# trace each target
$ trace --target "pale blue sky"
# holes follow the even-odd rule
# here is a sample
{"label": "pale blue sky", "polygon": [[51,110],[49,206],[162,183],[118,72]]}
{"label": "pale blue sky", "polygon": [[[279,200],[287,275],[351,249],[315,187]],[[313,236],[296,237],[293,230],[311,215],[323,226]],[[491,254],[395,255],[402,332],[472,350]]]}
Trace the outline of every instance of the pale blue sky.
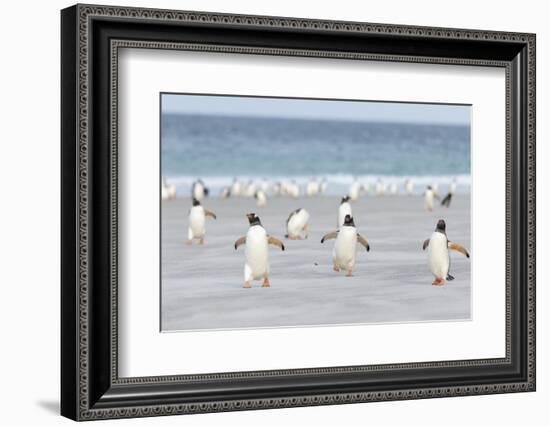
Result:
{"label": "pale blue sky", "polygon": [[463,105],[429,104],[357,101],[336,101],[232,96],[216,96],[169,94],[162,94],[162,112],[166,113],[226,115],[237,116],[269,117],[365,121],[468,125],[470,124],[471,105]]}

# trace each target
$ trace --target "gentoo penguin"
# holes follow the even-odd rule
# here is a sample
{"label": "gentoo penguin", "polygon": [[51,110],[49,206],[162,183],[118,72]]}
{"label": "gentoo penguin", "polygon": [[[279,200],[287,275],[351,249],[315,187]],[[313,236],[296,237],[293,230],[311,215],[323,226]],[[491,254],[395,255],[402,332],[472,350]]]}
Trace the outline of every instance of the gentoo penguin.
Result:
{"label": "gentoo penguin", "polygon": [[365,181],[362,185],[362,189],[366,196],[368,194],[370,190],[370,186],[369,182]]}
{"label": "gentoo penguin", "polygon": [[306,185],[306,189],[305,191],[307,196],[312,197],[316,195],[320,192],[320,183],[315,178],[311,178],[311,179]]}
{"label": "gentoo penguin", "polygon": [[408,178],[405,182],[405,191],[407,194],[408,195],[412,195],[412,194],[414,190],[414,184],[412,180],[413,179]]}
{"label": "gentoo penguin", "polygon": [[273,195],[277,196],[281,195],[282,190],[282,186],[280,182],[275,182],[272,187]]}
{"label": "gentoo penguin", "polygon": [[231,194],[236,197],[238,197],[241,195],[242,187],[241,183],[236,179],[238,178],[234,178],[231,188]]}
{"label": "gentoo penguin", "polygon": [[428,186],[425,192],[424,197],[424,205],[426,210],[431,211],[433,210],[434,204],[434,198],[439,200],[439,196],[436,194],[431,186]]}
{"label": "gentoo penguin", "polygon": [[338,210],[338,218],[337,227],[340,228],[344,223],[346,215],[348,215],[352,216],[352,211],[351,206],[349,202],[350,198],[349,196],[346,196],[341,199],[341,203]]}
{"label": "gentoo penguin", "polygon": [[268,193],[269,185],[269,183],[267,179],[265,178],[264,177],[259,185],[260,189],[266,194]]}
{"label": "gentoo penguin", "polygon": [[390,193],[393,195],[397,195],[398,189],[397,183],[393,181],[390,187]]}
{"label": "gentoo penguin", "polygon": [[260,218],[253,213],[246,214],[250,225],[246,235],[238,239],[234,245],[235,251],[240,245],[245,244],[245,255],[244,278],[244,288],[251,288],[253,280],[263,279],[262,287],[270,287],[269,276],[269,263],[268,244],[272,244],[278,246],[284,251],[284,244],[276,238],[268,235],[260,222]]}
{"label": "gentoo penguin", "polygon": [[359,182],[355,179],[350,186],[349,193],[349,197],[351,201],[357,201],[357,200],[359,196],[360,186]]}
{"label": "gentoo penguin", "polygon": [[450,185],[449,193],[450,191],[453,195],[455,193],[457,184],[456,182],[456,178],[454,178]]}
{"label": "gentoo penguin", "polygon": [[441,204],[443,206],[450,207],[450,204],[453,196],[456,189],[456,179],[454,179],[450,185],[448,194],[442,199]]}
{"label": "gentoo penguin", "polygon": [[376,185],[376,195],[381,196],[385,194],[386,190],[386,184],[380,179],[378,179]]}
{"label": "gentoo penguin", "polygon": [[254,196],[256,200],[256,203],[258,207],[262,207],[266,205],[267,203],[267,197],[265,192],[261,189],[259,189],[255,194]]}
{"label": "gentoo penguin", "polygon": [[367,252],[371,249],[367,240],[358,233],[352,216],[348,214],[345,217],[344,225],[338,230],[327,234],[322,238],[321,243],[329,239],[336,238],[336,240],[333,251],[333,270],[339,273],[341,268],[347,271],[346,276],[351,277],[353,273],[353,269],[355,265],[357,242],[364,246]]}
{"label": "gentoo penguin", "polygon": [[166,200],[175,199],[176,197],[176,186],[172,184],[168,184],[166,180],[167,179],[163,177],[162,181],[161,192],[161,198],[162,200]]}
{"label": "gentoo penguin", "polygon": [[299,208],[291,213],[288,218],[286,222],[287,234],[284,236],[292,240],[307,239],[309,232],[309,225],[308,223],[310,215],[305,209]]}
{"label": "gentoo penguin", "polygon": [[251,180],[248,183],[248,184],[245,189],[244,195],[247,197],[254,197],[256,192],[256,187],[255,183]]}
{"label": "gentoo penguin", "polygon": [[450,261],[449,248],[460,252],[468,258],[470,257],[469,253],[462,245],[448,241],[446,233],[446,223],[443,219],[439,220],[431,237],[423,242],[423,250],[428,249],[428,260],[429,268],[435,279],[432,285],[443,285],[447,280],[451,281],[455,278],[449,274],[450,266]]}
{"label": "gentoo penguin", "polygon": [[320,183],[320,193],[322,194],[326,193],[328,185],[327,181],[325,177],[323,177]]}
{"label": "gentoo penguin", "polygon": [[439,184],[437,183],[433,183],[432,185],[432,189],[435,195],[439,196]]}
{"label": "gentoo penguin", "polygon": [[203,200],[206,196],[208,196],[209,191],[204,184],[204,182],[200,179],[199,179],[194,182],[193,183],[192,188],[192,192],[191,197],[199,201]]}
{"label": "gentoo penguin", "polygon": [[294,198],[299,198],[300,194],[300,190],[299,185],[294,181],[296,180],[292,180],[287,186],[287,190],[286,190],[288,194],[289,195]]}
{"label": "gentoo penguin", "polygon": [[208,215],[216,219],[216,216],[213,212],[206,209],[201,205],[200,201],[194,198],[193,201],[193,205],[189,212],[189,218],[188,237],[187,244],[191,246],[193,238],[199,239],[199,242],[202,246],[204,243],[205,227],[205,219]]}
{"label": "gentoo penguin", "polygon": [[227,186],[223,188],[222,189],[220,192],[220,197],[224,199],[229,198],[231,194],[231,192],[230,187]]}

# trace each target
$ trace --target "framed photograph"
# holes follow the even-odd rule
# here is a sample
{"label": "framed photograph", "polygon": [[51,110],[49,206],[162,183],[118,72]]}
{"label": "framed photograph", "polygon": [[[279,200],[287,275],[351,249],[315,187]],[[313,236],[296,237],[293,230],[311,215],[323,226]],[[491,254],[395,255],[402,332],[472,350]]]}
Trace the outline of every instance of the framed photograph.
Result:
{"label": "framed photograph", "polygon": [[64,416],[77,420],[151,416],[529,391],[535,391],[535,34],[114,7],[77,5],[61,11],[62,85],[62,344],[61,411]]}

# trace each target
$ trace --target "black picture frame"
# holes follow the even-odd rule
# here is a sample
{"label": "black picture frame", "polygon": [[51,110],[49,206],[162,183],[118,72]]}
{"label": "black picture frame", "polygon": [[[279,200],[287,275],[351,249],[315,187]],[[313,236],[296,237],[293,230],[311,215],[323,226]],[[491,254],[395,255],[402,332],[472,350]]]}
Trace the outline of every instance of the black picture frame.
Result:
{"label": "black picture frame", "polygon": [[[256,409],[528,391],[535,391],[535,38],[533,34],[240,15],[87,5],[76,5],[61,11],[61,163],[61,227],[61,414],[75,420],[84,420]],[[137,48],[214,50],[245,54],[292,55],[362,60],[410,62],[501,67],[506,70],[506,219],[506,354],[505,358],[368,366],[328,366],[318,369],[282,370],[183,376],[119,378],[117,366],[117,160],[116,131],[117,49],[124,46]]]}

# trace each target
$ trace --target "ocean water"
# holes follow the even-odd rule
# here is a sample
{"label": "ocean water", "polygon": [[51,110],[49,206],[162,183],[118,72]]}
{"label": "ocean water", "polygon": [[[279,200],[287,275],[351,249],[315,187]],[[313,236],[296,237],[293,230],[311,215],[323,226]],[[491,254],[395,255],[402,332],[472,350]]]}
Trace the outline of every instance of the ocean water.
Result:
{"label": "ocean water", "polygon": [[328,180],[328,193],[341,194],[354,179],[373,183],[380,178],[389,184],[395,182],[401,185],[408,178],[412,178],[417,192],[423,191],[426,185],[436,183],[447,185],[456,178],[459,192],[470,191],[470,126],[338,121],[205,115],[163,114],[161,122],[161,172],[168,182],[176,184],[179,196],[187,196],[193,181],[200,177],[216,196],[223,186],[230,185],[234,177],[245,182],[266,179],[272,182],[294,180],[301,185],[313,178]]}

